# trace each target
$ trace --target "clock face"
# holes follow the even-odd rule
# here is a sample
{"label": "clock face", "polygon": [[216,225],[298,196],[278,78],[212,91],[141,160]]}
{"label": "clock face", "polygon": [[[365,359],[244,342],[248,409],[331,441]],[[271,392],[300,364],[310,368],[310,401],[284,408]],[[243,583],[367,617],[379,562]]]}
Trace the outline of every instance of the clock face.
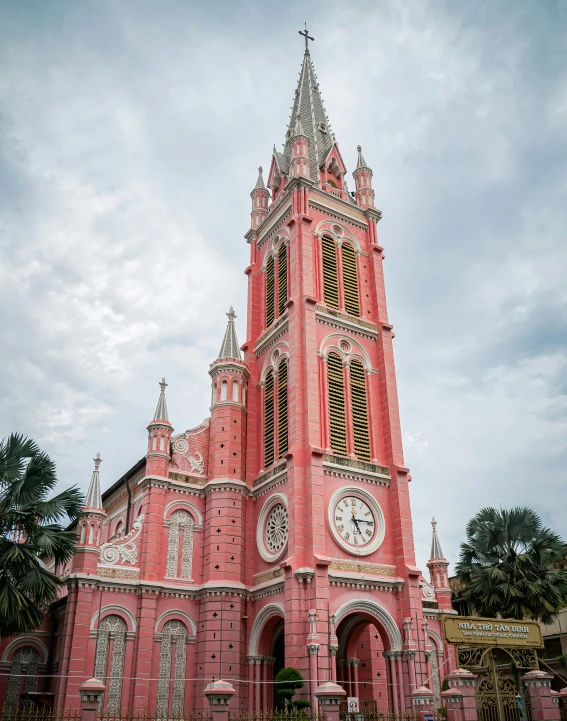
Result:
{"label": "clock face", "polygon": [[376,532],[376,519],[372,510],[368,504],[359,497],[352,495],[346,495],[335,504],[333,521],[336,531],[342,540],[346,542],[352,546],[362,548],[366,546],[374,539]]}

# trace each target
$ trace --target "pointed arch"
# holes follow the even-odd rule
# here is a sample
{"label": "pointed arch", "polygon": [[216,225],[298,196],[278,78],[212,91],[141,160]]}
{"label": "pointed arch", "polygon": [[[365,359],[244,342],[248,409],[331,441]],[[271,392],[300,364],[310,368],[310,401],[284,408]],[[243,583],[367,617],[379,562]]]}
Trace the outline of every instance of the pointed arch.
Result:
{"label": "pointed arch", "polygon": [[330,446],[333,452],[343,455],[347,455],[347,439],[344,368],[342,358],[335,351],[328,354],[328,394],[329,416]]}

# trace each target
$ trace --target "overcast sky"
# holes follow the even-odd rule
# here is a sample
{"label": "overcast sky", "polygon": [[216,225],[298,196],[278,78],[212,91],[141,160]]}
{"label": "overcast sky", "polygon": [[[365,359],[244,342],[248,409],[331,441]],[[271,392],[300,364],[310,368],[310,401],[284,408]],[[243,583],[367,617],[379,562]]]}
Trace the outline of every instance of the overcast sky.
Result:
{"label": "overcast sky", "polygon": [[56,460],[61,483],[87,487],[95,451],[102,452],[102,488],[106,488],[146,453],[146,428],[156,405],[161,375],[166,375],[170,418],[178,433],[208,416],[209,366],[219,349],[229,304],[235,305],[240,343],[245,340],[246,267],[250,250],[243,237],[249,226],[250,196],[259,164],[269,167],[272,144],[282,144],[303,51],[298,31],[306,20],[315,40],[311,51],[330,121],[349,171],[353,170],[358,142],[374,174],[390,314],[396,332],[395,348],[406,461],[412,472],[412,502],[418,561],[423,568],[429,554],[431,515],[436,515],[444,553],[454,563],[467,519],[484,505],[531,504],[555,530],[567,537],[567,282],[567,2],[514,0],[465,2],[409,0],[285,2],[162,0],[0,0],[0,293],[2,354],[0,436],[16,430],[34,438]]}

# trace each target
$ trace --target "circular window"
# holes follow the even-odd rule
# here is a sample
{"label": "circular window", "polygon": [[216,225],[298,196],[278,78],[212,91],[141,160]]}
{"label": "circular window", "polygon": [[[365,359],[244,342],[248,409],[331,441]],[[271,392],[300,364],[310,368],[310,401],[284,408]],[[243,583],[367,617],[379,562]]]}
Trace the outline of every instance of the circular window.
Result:
{"label": "circular window", "polygon": [[261,557],[268,562],[274,562],[280,559],[286,550],[289,532],[289,524],[287,506],[287,499],[284,494],[276,493],[267,500],[260,512],[258,519],[256,536],[257,546]]}
{"label": "circular window", "polygon": [[269,514],[266,522],[265,537],[265,542],[268,549],[273,553],[279,552],[286,544],[288,536],[288,521],[287,510],[283,504],[279,503],[273,507]]}

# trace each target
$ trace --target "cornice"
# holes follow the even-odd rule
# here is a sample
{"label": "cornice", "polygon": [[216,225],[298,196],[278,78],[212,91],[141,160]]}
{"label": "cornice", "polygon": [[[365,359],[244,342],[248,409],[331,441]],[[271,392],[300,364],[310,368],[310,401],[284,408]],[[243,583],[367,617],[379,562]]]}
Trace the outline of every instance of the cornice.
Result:
{"label": "cornice", "polygon": [[268,348],[278,340],[288,328],[288,321],[289,317],[287,312],[267,331],[259,338],[254,348],[254,354],[257,358]]}
{"label": "cornice", "polygon": [[316,320],[322,324],[332,326],[359,336],[368,338],[374,341],[377,341],[378,335],[376,325],[368,321],[356,318],[352,316],[347,316],[339,311],[334,311],[321,305],[316,305]]}
{"label": "cornice", "polygon": [[388,487],[390,486],[390,476],[387,468],[366,462],[345,458],[341,458],[328,454],[324,454],[322,462],[323,470],[326,475],[348,479]]}
{"label": "cornice", "polygon": [[291,195],[283,201],[273,211],[269,212],[266,218],[260,226],[256,229],[256,233],[258,240],[258,248],[261,248],[267,241],[271,230],[274,230],[274,226],[284,220],[288,212],[291,214]]}
{"label": "cornice", "polygon": [[367,230],[367,219],[364,212],[360,210],[357,206],[353,206],[339,198],[318,190],[313,189],[310,193],[309,202],[309,206],[312,207],[333,217],[332,210],[338,215],[340,219],[362,230]]}

